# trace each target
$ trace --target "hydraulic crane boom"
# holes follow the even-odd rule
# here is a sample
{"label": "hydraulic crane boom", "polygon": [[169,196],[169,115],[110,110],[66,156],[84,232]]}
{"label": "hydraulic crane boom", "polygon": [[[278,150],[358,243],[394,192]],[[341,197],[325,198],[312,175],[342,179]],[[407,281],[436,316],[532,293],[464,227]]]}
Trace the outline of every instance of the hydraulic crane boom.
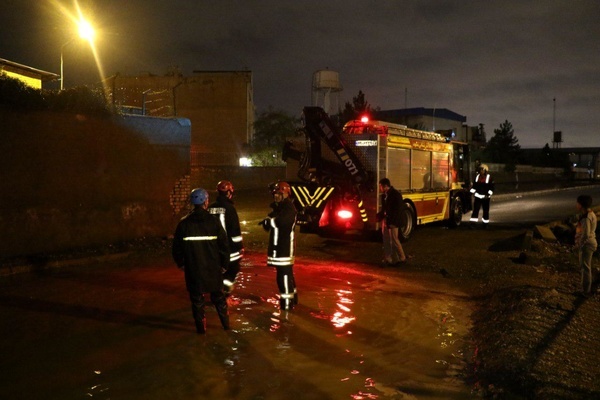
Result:
{"label": "hydraulic crane boom", "polygon": [[[317,141],[324,141],[333,152],[343,167],[353,184],[358,185],[365,184],[369,179],[369,174],[359,159],[347,145],[335,125],[325,111],[319,107],[304,107],[304,116],[305,130],[309,137],[312,148],[320,153],[320,143]],[[314,156],[310,161],[316,165],[320,162],[320,154]]]}

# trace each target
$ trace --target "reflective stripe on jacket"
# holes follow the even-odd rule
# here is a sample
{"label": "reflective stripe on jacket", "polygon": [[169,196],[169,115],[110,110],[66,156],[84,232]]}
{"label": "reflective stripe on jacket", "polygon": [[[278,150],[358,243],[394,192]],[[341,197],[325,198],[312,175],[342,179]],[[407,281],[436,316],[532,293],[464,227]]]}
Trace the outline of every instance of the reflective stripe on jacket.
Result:
{"label": "reflective stripe on jacket", "polygon": [[486,197],[491,197],[493,193],[494,189],[494,183],[489,174],[485,174],[485,178],[479,174],[477,174],[475,179],[470,190],[471,193],[476,197],[482,199]]}
{"label": "reflective stripe on jacket", "polygon": [[291,198],[287,198],[278,203],[269,218],[270,232],[267,259],[267,264],[274,266],[285,266],[294,264],[295,238],[294,230],[296,223],[296,210]]}
{"label": "reflective stripe on jacket", "polygon": [[223,194],[219,194],[215,202],[208,207],[208,211],[213,215],[218,218],[228,236],[228,242],[230,250],[230,256],[229,261],[232,262],[240,260],[243,254],[243,240],[238,215],[233,203],[233,201]]}

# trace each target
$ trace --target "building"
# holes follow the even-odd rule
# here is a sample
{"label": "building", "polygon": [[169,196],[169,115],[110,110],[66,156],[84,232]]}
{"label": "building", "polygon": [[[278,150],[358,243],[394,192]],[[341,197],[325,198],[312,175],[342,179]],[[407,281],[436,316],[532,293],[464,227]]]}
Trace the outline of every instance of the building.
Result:
{"label": "building", "polygon": [[46,82],[52,82],[60,79],[60,75],[38,69],[0,58],[0,73],[12,78],[17,79],[26,85],[35,89],[42,89],[42,84]]}
{"label": "building", "polygon": [[181,117],[189,119],[191,123],[191,155],[190,159],[192,182],[196,182],[200,169],[210,167],[238,166],[240,158],[246,155],[246,150],[252,138],[254,118],[252,71],[194,71],[192,76],[185,77],[179,71],[173,71],[163,76],[148,74],[134,76],[125,76],[117,74],[106,79],[104,83],[109,99],[115,107],[130,113],[162,117]]}

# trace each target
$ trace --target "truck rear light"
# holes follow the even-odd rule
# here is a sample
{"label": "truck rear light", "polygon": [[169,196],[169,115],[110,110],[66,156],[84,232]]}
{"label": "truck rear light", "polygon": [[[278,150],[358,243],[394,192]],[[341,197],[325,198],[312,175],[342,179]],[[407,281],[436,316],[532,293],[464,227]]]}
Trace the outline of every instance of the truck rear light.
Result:
{"label": "truck rear light", "polygon": [[342,219],[348,219],[352,218],[353,215],[351,211],[345,210],[339,210],[336,215]]}

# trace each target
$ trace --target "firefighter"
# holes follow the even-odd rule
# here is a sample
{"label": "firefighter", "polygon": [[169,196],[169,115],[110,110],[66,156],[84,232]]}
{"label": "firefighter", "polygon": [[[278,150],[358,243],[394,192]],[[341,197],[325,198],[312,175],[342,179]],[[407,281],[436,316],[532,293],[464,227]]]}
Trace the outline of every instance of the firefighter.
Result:
{"label": "firefighter", "polygon": [[217,183],[217,189],[218,195],[216,201],[211,204],[208,209],[210,213],[217,217],[228,235],[228,241],[230,252],[229,265],[224,275],[223,283],[224,285],[224,290],[227,295],[231,293],[235,285],[237,276],[240,270],[240,264],[243,254],[243,240],[240,227],[239,218],[233,200],[234,187],[230,181],[223,180]]}
{"label": "firefighter", "polygon": [[193,316],[196,326],[197,333],[202,334],[206,333],[205,306],[204,294],[210,293],[211,302],[215,307],[224,330],[230,329],[229,322],[227,300],[223,290],[222,277],[222,270],[227,268],[229,261],[229,251],[226,233],[221,225],[207,210],[209,202],[209,196],[206,190],[198,187],[191,192],[191,199],[194,209],[178,223],[174,236],[172,251],[173,258],[177,266],[184,271],[186,285],[191,303]]}
{"label": "firefighter", "polygon": [[280,306],[281,310],[291,310],[298,302],[298,298],[293,270],[295,255],[295,241],[294,230],[296,223],[296,210],[291,197],[291,186],[286,182],[281,181],[271,185],[271,192],[275,201],[271,204],[272,211],[261,223],[264,229],[270,232],[267,259],[267,265],[275,267],[277,272],[276,279],[280,295]]}
{"label": "firefighter", "polygon": [[472,229],[478,221],[480,208],[484,209],[483,210],[482,220],[484,229],[489,225],[489,217],[490,199],[493,194],[494,188],[494,183],[488,171],[489,171],[487,164],[479,164],[478,173],[473,182],[470,191],[474,196],[473,211],[470,220]]}

